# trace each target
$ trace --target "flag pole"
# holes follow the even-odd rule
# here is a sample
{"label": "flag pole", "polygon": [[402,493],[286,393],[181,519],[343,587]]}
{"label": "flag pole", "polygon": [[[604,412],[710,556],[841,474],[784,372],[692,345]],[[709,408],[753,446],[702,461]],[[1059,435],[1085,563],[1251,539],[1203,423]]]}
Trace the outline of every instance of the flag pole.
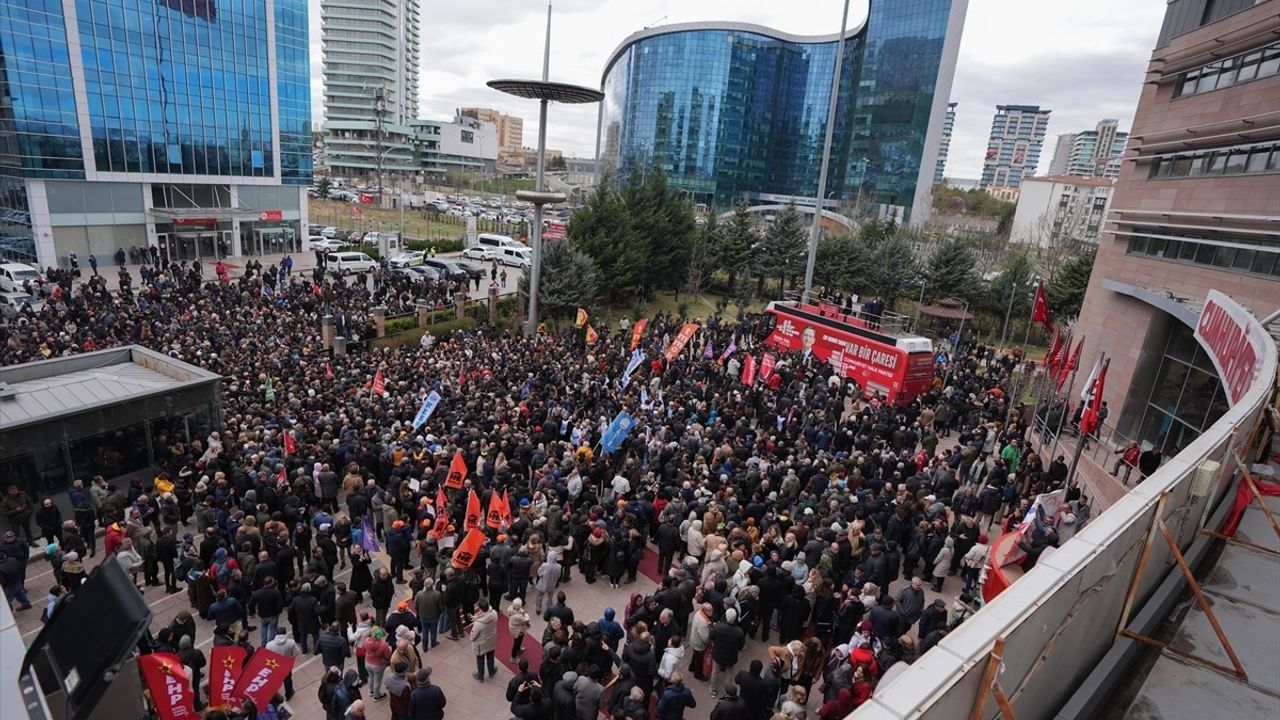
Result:
{"label": "flag pole", "polygon": [[[1073,483],[1075,474],[1087,439],[1087,433],[1080,432],[1077,436],[1076,446],[1072,461],[1066,481],[1066,487],[1071,487]],[[1105,353],[1102,353],[1098,362],[1101,366],[1105,366],[1106,360]],[[1071,388],[1069,386],[1068,393],[1068,397],[1070,397]],[[1083,410],[1081,422],[1083,425]],[[1075,370],[1073,370],[1073,378],[1074,380]],[[1096,377],[1094,382],[1097,382]]]}
{"label": "flag pole", "polygon": [[[1077,362],[1071,371],[1067,384],[1067,390],[1063,399],[1065,404],[1062,414],[1060,415],[1054,441],[1053,449],[1050,454],[1052,456],[1056,451],[1058,445],[1070,404],[1069,399],[1071,395],[1071,389],[1074,385],[1074,380],[1079,368],[1079,363]],[[1052,391],[1055,398],[1056,398],[1058,391],[1055,385]],[[1071,362],[1071,353],[1068,352],[1066,362]],[[1082,347],[1085,338],[1082,334],[1080,341]],[[1067,347],[1069,352],[1070,345],[1068,341]]]}

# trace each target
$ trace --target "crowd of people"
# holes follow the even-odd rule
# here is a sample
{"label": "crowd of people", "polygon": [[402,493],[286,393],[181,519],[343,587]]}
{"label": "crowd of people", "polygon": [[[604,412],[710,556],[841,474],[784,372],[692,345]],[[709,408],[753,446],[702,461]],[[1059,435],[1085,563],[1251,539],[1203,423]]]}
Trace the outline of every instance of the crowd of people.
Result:
{"label": "crowd of people", "polygon": [[[159,269],[135,291],[109,292],[99,278],[61,282],[45,307],[0,327],[0,364],[7,365],[136,342],[222,375],[220,428],[202,437],[170,437],[156,476],[121,487],[102,478],[78,478],[70,492],[75,517],[38,523],[58,581],[41,610],[48,619],[84,579],[86,560],[98,552],[95,524],[106,528],[103,544],[144,591],[186,592],[192,609],[148,639],[143,649],[177,652],[199,689],[207,660],[195,644],[194,614],[214,622],[214,643],[320,656],[327,670],[316,691],[329,719],[364,717],[368,704],[387,702],[393,718],[443,718],[445,693],[431,681],[430,651],[443,640],[470,638],[478,683],[494,676],[499,623],[515,639],[509,659],[518,668],[504,695],[513,717],[548,720],[679,718],[700,700],[685,678],[706,680],[715,718],[842,719],[979,609],[992,532],[1022,518],[1035,494],[1064,485],[1066,477],[1027,446],[1030,411],[1006,399],[1014,358],[975,343],[938,369],[932,391],[903,404],[870,397],[811,355],[783,354],[770,376],[744,386],[737,370],[744,354],[757,352],[753,317],[708,317],[687,350],[668,362],[663,354],[683,320],[659,313],[637,337],[646,361],[623,383],[633,333],[603,329],[591,345],[577,328],[529,337],[485,327],[395,349],[358,346],[338,357],[321,348],[321,316],[340,313],[358,338],[395,283],[376,288],[255,266],[235,280],[206,280],[198,269],[180,264]],[[0,574],[8,599],[28,606],[23,579],[34,505],[15,485],[0,508],[26,538],[0,541]],[[646,567],[658,587],[597,615],[572,608],[572,582],[629,585]],[[499,492],[510,506],[510,522],[491,528],[469,564],[455,561],[471,492],[486,509]],[[638,420],[616,451],[604,452],[601,436],[622,409]],[[425,396],[434,390],[442,399],[425,426],[412,425]],[[460,488],[445,488],[453,458],[460,453],[468,470]],[[249,716],[266,708],[216,708],[205,717]],[[1088,502],[1073,488],[1067,496],[1083,523]],[[955,600],[927,599],[954,576]],[[1031,540],[1042,549],[1060,540],[1047,526]],[[541,637],[528,637],[538,615],[548,622]],[[768,651],[746,662],[756,638]],[[540,662],[521,659],[536,644]]]}

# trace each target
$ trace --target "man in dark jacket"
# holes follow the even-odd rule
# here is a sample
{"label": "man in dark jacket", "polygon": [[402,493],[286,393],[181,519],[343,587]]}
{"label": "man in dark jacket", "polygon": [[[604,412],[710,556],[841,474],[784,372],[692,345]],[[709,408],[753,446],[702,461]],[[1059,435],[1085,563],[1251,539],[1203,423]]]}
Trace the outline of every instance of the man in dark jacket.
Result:
{"label": "man in dark jacket", "polygon": [[946,626],[947,620],[946,602],[941,599],[935,599],[931,605],[923,611],[919,621],[918,636],[922,641],[932,632]]}
{"label": "man in dark jacket", "polygon": [[670,517],[664,515],[664,521],[659,525],[656,535],[656,542],[658,549],[658,575],[664,578],[675,554],[681,543],[679,528],[672,522]]}
{"label": "man in dark jacket", "polygon": [[745,644],[745,632],[736,624],[737,618],[736,610],[731,608],[725,611],[724,619],[714,625],[710,631],[709,638],[712,648],[713,667],[710,682],[710,694],[713,698],[718,696],[722,681],[731,673],[738,661],[739,655]]}
{"label": "man in dark jacket", "polygon": [[435,580],[427,579],[423,589],[416,594],[414,600],[419,621],[419,629],[422,637],[423,651],[425,652],[438,645],[438,631],[439,619],[443,609],[443,601],[442,594],[435,586]]}
{"label": "man in dark jacket", "polygon": [[359,595],[348,588],[345,583],[340,582],[335,585],[336,596],[335,603],[335,619],[345,636],[357,625],[357,605],[359,601]]}
{"label": "man in dark jacket", "polygon": [[679,671],[674,671],[672,675],[672,682],[665,690],[657,706],[659,720],[682,720],[685,708],[694,708],[697,704],[693,694],[683,683],[683,674]]}
{"label": "man in dark jacket", "polygon": [[310,584],[304,584],[301,588],[301,592],[292,598],[288,607],[288,616],[294,632],[294,638],[299,644],[303,653],[308,652],[310,639],[314,644],[314,652],[318,655],[320,651],[318,640],[321,626],[316,599],[313,594]]}
{"label": "man in dark jacket", "polygon": [[652,691],[654,681],[657,675],[657,661],[651,643],[651,636],[647,632],[625,646],[622,655],[623,662],[631,669],[636,686],[641,688],[647,697]]}
{"label": "man in dark jacket", "polygon": [[562,627],[569,628],[573,626],[575,617],[573,611],[567,604],[566,592],[562,590],[557,592],[557,600],[555,604],[547,608],[543,615],[544,621],[550,622],[551,617],[559,617],[562,622]]}
{"label": "man in dark jacket", "polygon": [[375,611],[375,624],[381,626],[385,624],[386,618],[394,593],[394,585],[390,573],[384,566],[378,570],[374,578],[370,591],[371,603]]}
{"label": "man in dark jacket", "polygon": [[739,695],[739,689],[733,685],[727,685],[724,689],[724,698],[720,699],[711,712],[710,720],[741,720],[746,717],[749,710],[747,705]]}
{"label": "man in dark jacket", "polygon": [[742,671],[737,674],[735,681],[740,691],[741,698],[748,708],[747,712],[742,717],[746,720],[763,720],[771,715],[772,701],[768,684],[761,676],[763,671],[763,664],[761,660],[756,659],[751,662],[748,670]]}
{"label": "man in dark jacket", "polygon": [[410,716],[412,720],[443,720],[445,707],[447,702],[443,692],[440,688],[430,682],[432,669],[428,666],[419,670],[416,676],[416,688],[410,696]]}
{"label": "man in dark jacket", "polygon": [[275,636],[280,614],[284,611],[285,602],[283,596],[275,585],[275,578],[268,577],[263,587],[255,591],[250,598],[247,608],[248,613],[256,613],[259,619],[261,645],[266,645],[269,640]]}
{"label": "man in dark jacket", "polygon": [[325,667],[329,668],[336,667],[340,669],[344,667],[346,658],[351,656],[351,650],[347,638],[341,634],[337,623],[333,623],[320,635],[317,646]]}
{"label": "man in dark jacket", "polygon": [[523,547],[509,561],[508,584],[509,599],[519,598],[524,599],[533,565],[533,560]]}

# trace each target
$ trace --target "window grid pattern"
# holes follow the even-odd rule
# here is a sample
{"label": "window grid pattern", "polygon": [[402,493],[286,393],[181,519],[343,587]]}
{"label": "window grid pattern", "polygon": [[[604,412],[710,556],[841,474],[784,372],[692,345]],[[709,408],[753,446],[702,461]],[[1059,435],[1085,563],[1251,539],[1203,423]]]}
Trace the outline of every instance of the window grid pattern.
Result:
{"label": "window grid pattern", "polygon": [[1280,74],[1280,40],[1264,47],[1188,70],[1179,77],[1174,96],[1179,97],[1201,94],[1262,78]]}
{"label": "window grid pattern", "polygon": [[99,171],[269,177],[275,174],[272,138],[266,7],[262,0],[220,0],[216,17],[188,14],[162,3],[131,0],[76,0],[96,165]]}
{"label": "window grid pattern", "polygon": [[306,0],[275,0],[276,81],[278,102],[281,178],[285,185],[310,185],[313,177],[313,162],[311,136],[310,69],[308,35],[308,11]]}
{"label": "window grid pattern", "polygon": [[0,165],[6,174],[52,178],[84,178],[84,166],[74,96],[66,90],[73,86],[62,5],[59,0],[32,0],[27,2],[0,2]]}
{"label": "window grid pattern", "polygon": [[1280,141],[1270,143],[1205,150],[1200,150],[1161,156],[1153,161],[1148,175],[1153,178],[1179,178],[1209,176],[1255,174],[1280,172]]}
{"label": "window grid pattern", "polygon": [[[1231,236],[1195,236],[1162,229],[1160,236],[1136,235],[1129,238],[1127,252],[1131,254],[1144,255],[1183,263],[1212,267],[1228,271],[1276,277],[1280,277],[1280,244],[1274,239],[1265,239]],[[1257,248],[1232,247],[1222,244],[1227,242],[1239,245],[1253,245]]]}

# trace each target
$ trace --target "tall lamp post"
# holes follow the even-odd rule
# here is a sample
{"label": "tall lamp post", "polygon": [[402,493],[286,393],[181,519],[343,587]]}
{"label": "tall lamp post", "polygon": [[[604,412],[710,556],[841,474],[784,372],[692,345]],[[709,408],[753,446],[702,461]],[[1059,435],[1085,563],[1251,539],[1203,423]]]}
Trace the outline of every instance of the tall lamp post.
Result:
{"label": "tall lamp post", "polygon": [[563,193],[546,191],[544,184],[546,132],[548,103],[552,101],[569,104],[599,103],[604,97],[602,92],[586,87],[549,81],[549,63],[551,28],[551,4],[548,4],[542,80],[505,79],[491,80],[486,84],[491,88],[520,97],[540,100],[535,191],[517,191],[516,198],[534,204],[535,210],[530,236],[533,251],[530,271],[528,316],[525,329],[526,335],[533,335],[537,331],[543,209],[546,204],[563,203],[567,199]]}

